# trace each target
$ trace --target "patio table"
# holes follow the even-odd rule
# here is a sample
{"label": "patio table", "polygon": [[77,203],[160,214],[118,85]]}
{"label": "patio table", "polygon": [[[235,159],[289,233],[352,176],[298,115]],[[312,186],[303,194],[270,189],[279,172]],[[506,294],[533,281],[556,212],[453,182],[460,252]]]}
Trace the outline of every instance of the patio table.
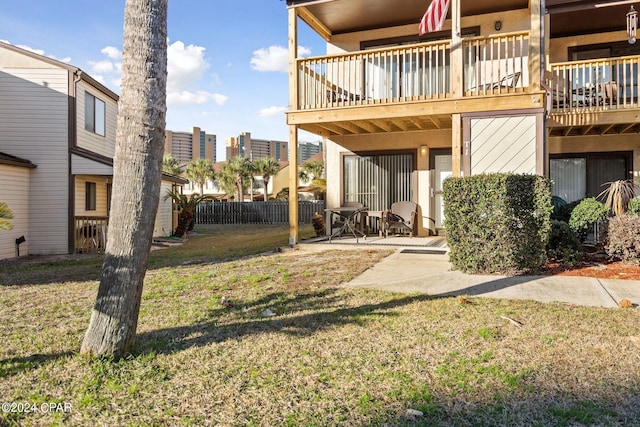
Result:
{"label": "patio table", "polygon": [[340,219],[342,224],[338,230],[330,235],[329,239],[330,243],[332,239],[337,236],[341,236],[345,233],[351,233],[356,239],[358,243],[359,235],[366,239],[366,234],[356,227],[355,219],[361,212],[367,212],[367,207],[337,207],[335,208],[328,208],[324,211],[337,215]]}

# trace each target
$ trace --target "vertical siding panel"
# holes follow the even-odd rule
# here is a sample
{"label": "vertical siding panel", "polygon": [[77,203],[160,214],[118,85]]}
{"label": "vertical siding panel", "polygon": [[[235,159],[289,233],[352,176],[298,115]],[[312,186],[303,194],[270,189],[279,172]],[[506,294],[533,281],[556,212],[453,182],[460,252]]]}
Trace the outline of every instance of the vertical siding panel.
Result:
{"label": "vertical siding panel", "polygon": [[0,121],[3,125],[0,129],[0,146],[3,152],[30,160],[39,167],[31,171],[30,184],[30,191],[23,194],[29,194],[29,205],[34,208],[29,209],[29,252],[33,254],[59,254],[68,252],[68,137],[68,93],[69,75],[67,70],[55,67],[49,64],[0,47],[0,64],[11,63],[20,63],[33,68],[10,68],[0,67]]}
{"label": "vertical siding panel", "polygon": [[20,244],[20,256],[28,255],[30,239],[28,226],[29,204],[29,199],[24,195],[29,193],[29,175],[32,170],[27,168],[4,165],[0,165],[0,180],[2,184],[0,187],[0,200],[6,203],[13,212],[14,218],[10,220],[14,227],[10,230],[4,230],[0,231],[0,259],[12,258],[16,255],[15,246],[15,240],[23,235],[27,242]]}

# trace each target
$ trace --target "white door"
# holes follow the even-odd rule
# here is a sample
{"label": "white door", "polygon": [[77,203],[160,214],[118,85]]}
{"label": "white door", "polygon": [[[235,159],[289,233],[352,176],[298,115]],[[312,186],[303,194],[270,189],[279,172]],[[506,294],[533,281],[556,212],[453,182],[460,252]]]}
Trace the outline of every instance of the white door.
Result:
{"label": "white door", "polygon": [[435,214],[435,221],[436,229],[440,229],[444,228],[444,211],[442,189],[442,184],[444,180],[452,175],[452,155],[435,155],[435,175],[434,190],[433,194],[434,198]]}

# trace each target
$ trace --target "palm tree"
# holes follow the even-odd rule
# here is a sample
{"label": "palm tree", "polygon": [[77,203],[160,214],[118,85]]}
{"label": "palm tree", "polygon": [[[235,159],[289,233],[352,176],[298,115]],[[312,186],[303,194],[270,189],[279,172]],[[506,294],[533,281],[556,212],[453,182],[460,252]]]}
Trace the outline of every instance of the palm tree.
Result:
{"label": "palm tree", "polygon": [[302,164],[299,174],[300,181],[309,181],[315,178],[322,178],[324,170],[324,162],[316,160],[311,160]]}
{"label": "palm tree", "polygon": [[177,227],[173,235],[182,238],[188,231],[194,216],[193,212],[200,203],[212,200],[212,197],[207,195],[200,195],[196,193],[187,196],[178,192],[175,190],[168,190],[164,197],[164,200],[172,199],[176,208],[179,210]]}
{"label": "palm tree", "polygon": [[267,201],[268,197],[268,186],[270,179],[270,177],[276,175],[280,169],[279,163],[275,159],[270,157],[262,158],[255,161],[256,173],[258,175],[262,175],[264,184],[264,201]]}
{"label": "palm tree", "polygon": [[238,156],[236,156],[227,160],[221,169],[220,174],[220,182],[222,187],[229,193],[229,184],[233,182],[237,195],[237,200],[241,202],[244,200],[244,191],[248,183],[248,172],[250,160],[246,158]]}
{"label": "palm tree", "polygon": [[302,181],[311,181],[311,190],[313,193],[315,199],[320,199],[326,192],[326,179],[322,178],[324,171],[324,162],[315,160],[311,160],[304,163],[301,167],[299,174],[299,179]]}
{"label": "palm tree", "polygon": [[248,159],[248,160],[245,164],[245,169],[247,178],[249,182],[250,192],[250,201],[253,201],[254,189],[254,180],[257,170],[256,171],[256,166],[254,161],[250,159]]}
{"label": "palm tree", "polygon": [[167,0],[127,0],[125,4],[121,91],[119,99],[114,162],[113,191],[107,242],[97,297],[80,351],[102,357],[121,357],[131,351],[135,342],[141,298],[160,195],[166,114],[167,48]]}
{"label": "palm tree", "polygon": [[163,156],[162,168],[163,172],[173,175],[177,176],[181,174],[181,170],[179,164],[179,160],[171,156]]}
{"label": "palm tree", "polygon": [[185,172],[188,179],[194,183],[197,183],[200,189],[200,194],[204,195],[204,186],[207,180],[213,181],[215,178],[215,173],[212,161],[208,159],[195,159],[187,164]]}
{"label": "palm tree", "polygon": [[13,218],[13,213],[12,211],[5,202],[0,202],[0,230],[9,230],[13,228],[13,224],[8,220]]}

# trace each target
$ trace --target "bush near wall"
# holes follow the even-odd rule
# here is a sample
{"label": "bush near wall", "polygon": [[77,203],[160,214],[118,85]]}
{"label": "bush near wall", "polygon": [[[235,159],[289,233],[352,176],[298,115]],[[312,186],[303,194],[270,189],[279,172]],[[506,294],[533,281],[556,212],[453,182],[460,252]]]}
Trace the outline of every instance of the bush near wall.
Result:
{"label": "bush near wall", "polygon": [[549,180],[541,176],[495,173],[459,178],[449,178],[443,183],[444,211],[447,241],[450,248],[450,259],[455,269],[470,273],[492,273],[515,274],[527,272],[536,272],[546,261],[545,248],[550,229],[550,215],[552,210]]}
{"label": "bush near wall", "polygon": [[640,217],[633,215],[620,215],[610,219],[608,226],[608,241],[607,252],[609,256],[631,263],[640,264]]}

